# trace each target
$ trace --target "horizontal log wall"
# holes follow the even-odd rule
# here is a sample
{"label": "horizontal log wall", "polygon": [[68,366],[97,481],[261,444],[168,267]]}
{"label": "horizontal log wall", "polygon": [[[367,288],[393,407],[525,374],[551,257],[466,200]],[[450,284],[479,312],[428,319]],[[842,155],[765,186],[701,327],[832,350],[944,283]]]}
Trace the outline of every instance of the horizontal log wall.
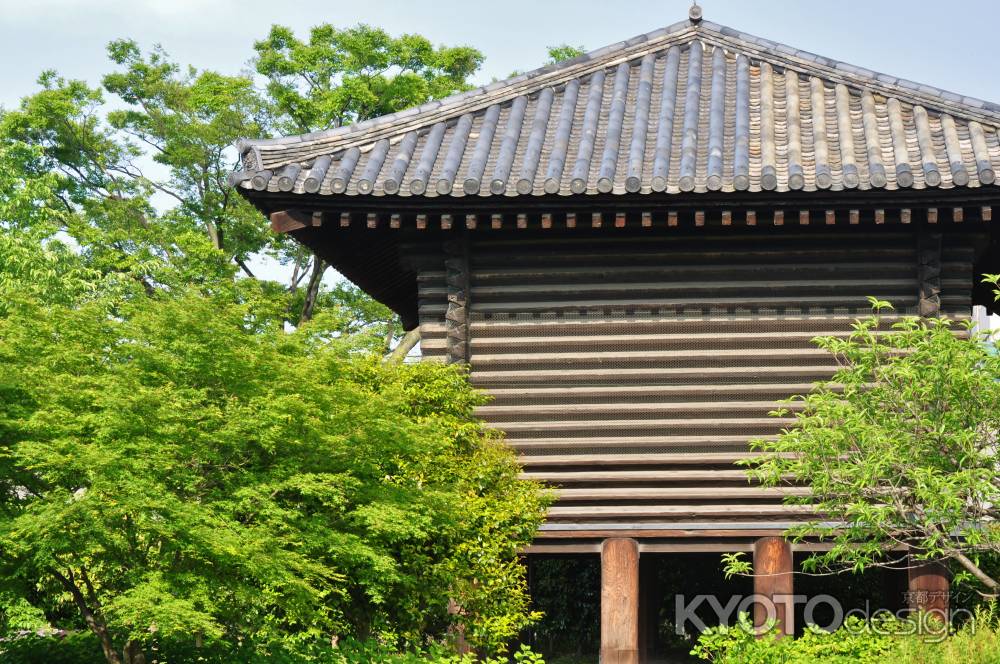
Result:
{"label": "horizontal log wall", "polygon": [[[833,374],[834,361],[810,341],[819,334],[846,334],[853,319],[869,312],[867,295],[891,301],[899,314],[917,314],[921,289],[917,234],[912,231],[874,232],[859,229],[853,233],[641,235],[473,234],[471,243],[470,348],[472,382],[494,397],[479,413],[487,422],[505,431],[507,440],[523,456],[525,475],[558,486],[561,494],[535,544],[541,550],[580,548],[601,537],[638,537],[667,551],[678,537],[711,549],[711,541],[774,534],[807,515],[801,508],[782,505],[782,495],[802,488],[766,489],[751,485],[734,462],[746,455],[750,438],[773,435],[792,420],[767,415],[784,399]],[[940,312],[954,316],[969,317],[973,248],[965,236],[946,236],[941,244]],[[434,332],[424,343],[424,355],[439,357],[444,353],[443,336],[437,331],[448,304],[443,270],[425,270],[420,275],[421,325]]]}

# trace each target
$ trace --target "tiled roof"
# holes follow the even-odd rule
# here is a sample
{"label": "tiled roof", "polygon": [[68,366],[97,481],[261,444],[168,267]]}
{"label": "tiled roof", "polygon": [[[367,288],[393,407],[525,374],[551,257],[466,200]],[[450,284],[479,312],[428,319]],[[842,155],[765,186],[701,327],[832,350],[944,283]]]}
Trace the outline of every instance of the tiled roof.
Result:
{"label": "tiled roof", "polygon": [[1000,163],[1000,106],[837,62],[709,23],[688,21],[595,51],[579,58],[401,112],[334,130],[240,144],[245,170],[233,174],[232,182],[247,190],[340,196],[519,196],[597,194],[929,188],[993,186]]}

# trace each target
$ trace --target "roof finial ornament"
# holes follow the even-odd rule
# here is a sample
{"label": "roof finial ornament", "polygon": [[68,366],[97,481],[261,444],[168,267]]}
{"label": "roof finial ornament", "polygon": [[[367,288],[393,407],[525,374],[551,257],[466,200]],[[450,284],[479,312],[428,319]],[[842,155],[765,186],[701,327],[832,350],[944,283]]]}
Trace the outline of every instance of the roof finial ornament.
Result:
{"label": "roof finial ornament", "polygon": [[697,0],[693,0],[693,3],[689,11],[689,18],[692,24],[696,25],[702,21],[703,15],[702,9]]}

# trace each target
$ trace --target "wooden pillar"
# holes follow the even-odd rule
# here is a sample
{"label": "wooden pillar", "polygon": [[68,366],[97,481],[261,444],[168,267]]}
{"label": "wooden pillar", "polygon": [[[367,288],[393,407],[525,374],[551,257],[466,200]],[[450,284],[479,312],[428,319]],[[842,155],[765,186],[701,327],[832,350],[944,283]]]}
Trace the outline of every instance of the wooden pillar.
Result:
{"label": "wooden pillar", "polygon": [[908,591],[907,596],[910,609],[929,613],[945,622],[949,620],[950,596],[950,576],[946,566],[939,562],[915,560],[911,553],[910,560],[910,567],[908,571]]}
{"label": "wooden pillar", "polygon": [[469,286],[470,282],[469,265],[469,246],[467,233],[463,231],[457,238],[450,237],[444,241],[445,264],[447,293],[447,307],[445,316],[446,336],[446,361],[450,364],[466,364],[469,360]]}
{"label": "wooden pillar", "polygon": [[918,284],[918,314],[923,317],[935,317],[939,315],[941,304],[942,238],[941,233],[932,233],[925,230],[919,230],[917,236],[917,252],[918,264],[917,268]]}
{"label": "wooden pillar", "polygon": [[[774,615],[778,637],[794,634],[794,606],[792,602],[793,586],[793,560],[790,542],[780,537],[766,537],[757,540],[754,545],[753,566],[755,595],[765,598],[774,606]],[[769,606],[759,600],[754,606],[754,626],[762,629],[769,619]]]}
{"label": "wooden pillar", "polygon": [[601,641],[600,664],[638,664],[639,584],[639,556],[637,542],[631,539],[608,539],[603,542],[601,556]]}

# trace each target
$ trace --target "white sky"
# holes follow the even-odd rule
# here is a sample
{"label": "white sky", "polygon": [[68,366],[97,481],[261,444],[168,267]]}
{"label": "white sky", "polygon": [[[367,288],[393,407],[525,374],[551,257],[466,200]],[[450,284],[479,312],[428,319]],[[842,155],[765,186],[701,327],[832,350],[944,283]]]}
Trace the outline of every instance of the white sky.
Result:
{"label": "white sky", "polygon": [[[442,45],[472,44],[487,56],[477,83],[504,77],[512,71],[533,69],[546,59],[546,46],[564,43],[595,49],[685,19],[690,0],[489,0],[366,0],[362,2],[246,0],[0,0],[0,106],[10,107],[34,90],[38,72],[49,67],[70,78],[82,78],[95,85],[109,68],[103,47],[112,39],[127,37],[137,40],[144,49],[159,43],[179,62],[232,74],[248,67],[253,42],[264,37],[273,23],[287,25],[304,37],[309,27],[326,21],[343,27],[362,22],[385,28],[392,33],[417,32]],[[867,68],[1000,103],[997,47],[1000,0],[702,0],[705,19],[755,35]]]}

